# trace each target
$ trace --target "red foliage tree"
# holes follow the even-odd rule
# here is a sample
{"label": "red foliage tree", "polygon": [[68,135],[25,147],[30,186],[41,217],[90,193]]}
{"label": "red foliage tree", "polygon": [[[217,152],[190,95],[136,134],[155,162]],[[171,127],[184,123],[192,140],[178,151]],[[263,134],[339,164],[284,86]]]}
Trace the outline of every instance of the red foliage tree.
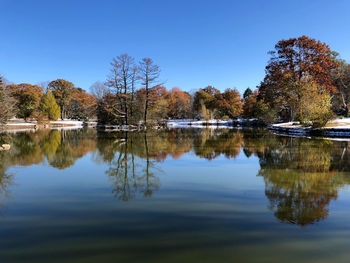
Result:
{"label": "red foliage tree", "polygon": [[293,90],[296,83],[301,81],[303,78],[311,76],[314,81],[321,87],[325,87],[329,93],[337,93],[337,90],[333,82],[332,75],[337,69],[339,65],[335,59],[335,52],[332,51],[327,44],[304,36],[297,38],[291,38],[287,40],[280,40],[275,46],[275,50],[269,52],[271,58],[266,68],[266,75],[259,88],[259,99],[263,99],[271,107],[279,107],[278,111],[284,108],[287,112],[289,111],[288,100],[298,100],[297,96]]}

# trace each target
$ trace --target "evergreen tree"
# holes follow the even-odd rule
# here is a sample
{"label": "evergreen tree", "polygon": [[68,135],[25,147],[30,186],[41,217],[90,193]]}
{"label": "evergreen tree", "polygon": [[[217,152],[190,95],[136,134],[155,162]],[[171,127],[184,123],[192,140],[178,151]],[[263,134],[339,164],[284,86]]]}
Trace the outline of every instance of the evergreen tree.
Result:
{"label": "evergreen tree", "polygon": [[44,94],[41,100],[40,104],[40,108],[43,113],[51,120],[57,120],[60,116],[60,114],[61,110],[56,101],[50,89],[47,89],[46,94]]}
{"label": "evergreen tree", "polygon": [[243,97],[244,99],[248,99],[253,93],[251,89],[248,87],[244,92]]}

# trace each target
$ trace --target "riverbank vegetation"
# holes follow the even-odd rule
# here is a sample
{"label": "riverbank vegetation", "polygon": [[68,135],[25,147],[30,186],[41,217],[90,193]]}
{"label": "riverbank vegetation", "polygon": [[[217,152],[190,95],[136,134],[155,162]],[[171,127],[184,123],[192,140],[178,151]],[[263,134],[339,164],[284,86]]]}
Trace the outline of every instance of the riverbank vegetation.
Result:
{"label": "riverbank vegetation", "polygon": [[161,78],[161,69],[151,58],[143,58],[138,62],[131,56],[123,54],[112,59],[109,73],[105,81],[97,81],[90,88],[89,92],[64,79],[59,79],[38,84],[23,83],[19,84],[8,83],[2,76],[0,80],[0,121],[4,124],[10,118],[15,116],[19,118],[35,120],[40,122],[67,118],[81,120],[97,118],[100,124],[123,125],[152,125],[157,122],[169,119],[201,119],[205,120],[214,119],[257,118],[268,124],[278,121],[297,121],[306,126],[323,127],[326,123],[337,115],[347,116],[350,102],[350,66],[346,61],[339,58],[339,54],[332,50],[327,44],[317,40],[303,36],[279,41],[275,46],[274,50],[269,52],[270,58],[265,70],[266,74],[263,80],[255,90],[247,88],[242,97],[236,88],[227,88],[223,92],[210,85],[193,92],[182,91],[179,87],[167,89]]}

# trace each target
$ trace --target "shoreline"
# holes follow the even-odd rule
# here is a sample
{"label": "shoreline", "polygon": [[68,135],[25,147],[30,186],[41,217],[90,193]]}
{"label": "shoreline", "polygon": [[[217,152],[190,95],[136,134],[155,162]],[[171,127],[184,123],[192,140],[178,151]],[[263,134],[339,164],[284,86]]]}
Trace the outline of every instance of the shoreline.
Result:
{"label": "shoreline", "polygon": [[168,120],[166,124],[168,128],[232,128],[245,127],[249,128],[254,127],[264,127],[267,125],[265,125],[260,121],[256,119],[246,119],[228,120],[226,121],[217,119],[205,120],[183,119],[179,120]]}
{"label": "shoreline", "polygon": [[328,127],[316,128],[308,127],[304,127],[296,123],[290,122],[286,123],[272,124],[266,128],[273,131],[277,134],[285,135],[300,136],[324,137],[337,138],[350,138],[350,118],[345,119],[336,119],[328,123]]}
{"label": "shoreline", "polygon": [[81,121],[69,120],[64,120],[52,121],[48,123],[44,124],[39,124],[35,121],[30,122],[26,122],[21,120],[13,120],[11,121],[10,121],[4,125],[4,130],[7,131],[28,130],[34,130],[46,128],[81,128],[85,126],[90,127],[96,127],[97,123],[97,122],[93,121],[85,122]]}

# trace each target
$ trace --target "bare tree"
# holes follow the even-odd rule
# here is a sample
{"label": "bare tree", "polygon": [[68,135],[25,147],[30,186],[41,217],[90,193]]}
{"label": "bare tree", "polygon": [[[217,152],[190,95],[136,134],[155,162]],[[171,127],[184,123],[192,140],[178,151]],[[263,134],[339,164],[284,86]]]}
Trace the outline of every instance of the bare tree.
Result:
{"label": "bare tree", "polygon": [[158,65],[154,64],[153,60],[149,58],[143,58],[140,62],[139,64],[140,76],[139,76],[145,89],[145,100],[144,119],[144,123],[146,126],[147,122],[147,116],[150,97],[150,96],[149,92],[152,87],[159,85],[158,81],[160,74],[160,69]]}
{"label": "bare tree", "polygon": [[91,85],[90,88],[90,93],[94,95],[98,100],[102,100],[104,96],[108,94],[109,93],[109,89],[104,83],[100,81],[97,81]]}
{"label": "bare tree", "polygon": [[2,128],[6,123],[9,118],[13,117],[13,101],[12,99],[7,93],[5,85],[6,81],[1,75],[0,77],[0,128]]}
{"label": "bare tree", "polygon": [[134,58],[126,54],[121,54],[123,55],[118,56],[112,60],[111,67],[112,65],[111,73],[107,80],[107,86],[114,88],[119,101],[120,106],[119,107],[118,114],[123,116],[126,125],[128,125],[128,100],[129,92],[131,87],[134,74]]}
{"label": "bare tree", "polygon": [[133,117],[134,113],[135,96],[136,90],[137,76],[137,72],[138,74],[139,68],[136,66],[134,66],[132,70],[131,85],[131,90],[130,107],[130,116]]}

